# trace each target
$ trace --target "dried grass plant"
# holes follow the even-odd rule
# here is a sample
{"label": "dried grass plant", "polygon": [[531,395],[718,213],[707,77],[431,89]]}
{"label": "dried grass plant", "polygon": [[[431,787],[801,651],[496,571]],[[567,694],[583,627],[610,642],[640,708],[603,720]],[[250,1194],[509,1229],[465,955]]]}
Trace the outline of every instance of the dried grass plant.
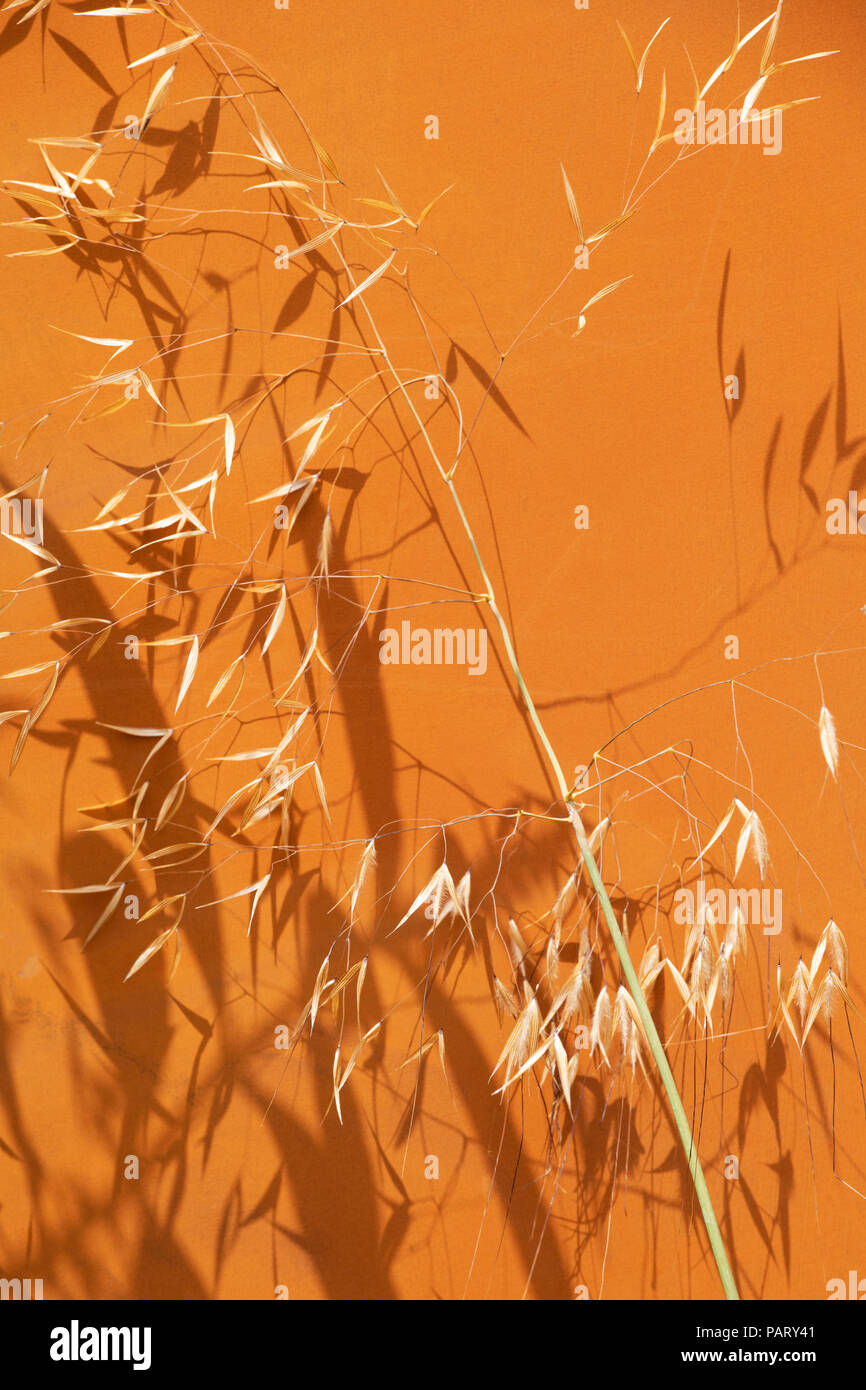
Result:
{"label": "dried grass plant", "polygon": [[[67,683],[79,678],[93,699],[94,724],[79,735],[104,747],[123,793],[65,814],[100,842],[101,877],[58,882],[88,953],[109,933],[124,933],[127,979],[160,970],[171,989],[194,967],[209,981],[218,1031],[227,1012],[215,930],[247,931],[256,964],[269,920],[275,962],[296,1005],[285,1069],[273,1096],[259,1096],[263,1116],[276,1114],[288,1072],[327,1018],[334,1046],[327,1125],[341,1124],[347,1094],[363,1072],[383,1070],[407,1098],[403,1153],[411,1142],[424,1069],[436,1057],[448,1076],[455,1049],[440,988],[467,960],[485,975],[503,1033],[491,1084],[506,1110],[538,1103],[546,1114],[537,1239],[540,1250],[570,1158],[586,1137],[586,1106],[622,1104],[609,1171],[574,1180],[599,1187],[598,1210],[608,1227],[641,1091],[663,1101],[680,1146],[724,1294],[739,1297],[719,1217],[701,1162],[703,1093],[710,1044],[728,1052],[739,1029],[763,1027],[800,1057],[808,1112],[805,1046],[821,1030],[854,1046],[847,946],[830,908],[810,959],[777,966],[739,912],[723,925],[709,905],[686,930],[671,920],[676,888],[775,884],[775,859],[823,883],[757,791],[737,721],[744,700],[764,697],[758,672],[696,691],[611,738],[575,786],[522,674],[516,641],[474,518],[477,420],[501,395],[513,355],[554,320],[571,334],[604,333],[605,296],[624,291],[629,268],[582,297],[566,243],[562,276],[488,371],[444,336],[413,287],[419,259],[435,260],[436,187],[424,208],[407,208],[387,182],[356,197],[286,94],[253,59],[205,32],[183,6],[147,0],[143,5],[97,8],[90,23],[121,26],[140,123],[131,140],[111,99],[89,125],[34,139],[29,177],[5,180],[7,256],[61,258],[71,276],[90,278],[99,308],[92,322],[72,324],[52,305],[52,324],[93,351],[93,375],[8,419],[3,438],[5,498],[44,498],[47,527],[40,541],[18,536],[28,571],[6,585],[3,678],[17,695],[5,714],[12,774],[26,777],[28,745],[59,718]],[[456,820],[390,818],[357,833],[376,806],[362,775],[348,782],[339,770],[374,742],[385,761],[396,755],[352,670],[375,665],[377,624],[438,605],[485,625],[547,775],[522,805],[483,808]],[[391,484],[410,488],[442,529],[453,567],[447,581],[386,571],[351,547],[374,447]],[[579,193],[563,167],[564,195],[578,241],[595,259],[667,177],[704,151],[673,144],[667,77],[652,68],[659,29],[639,57],[624,33],[640,107],[655,132],[626,197],[598,230],[582,225]],[[705,83],[694,77],[694,104],[734,83],[725,101],[755,121],[780,69],[818,56],[777,61],[780,5],[734,44]],[[273,328],[234,319],[231,283],[271,261],[280,242],[293,280]],[[81,525],[60,525],[53,487],[70,440],[88,448],[97,505]],[[689,744],[689,705],[718,699],[735,727],[740,768],[726,773]],[[412,1045],[395,1059],[388,1032],[397,1010],[376,988],[378,959],[402,959],[417,1006]],[[839,739],[823,697],[810,730],[834,784],[853,749]],[[749,967],[770,992],[765,1019],[742,1021],[738,990]],[[50,0],[66,60],[100,74],[86,47],[62,37],[69,8]],[[32,44],[49,0],[5,6]],[[299,904],[311,880],[318,883],[317,930],[300,930]],[[138,458],[122,461],[113,432],[135,415]],[[406,326],[395,346],[378,327],[382,295]],[[177,122],[191,122],[196,146],[187,167],[175,159]],[[128,893],[143,900],[134,928],[121,918]],[[310,333],[294,326],[309,305],[322,304]],[[634,885],[649,855],[657,860],[649,886]],[[241,515],[248,545],[224,537]],[[455,387],[457,360],[466,365],[464,399]],[[217,1085],[203,1058],[200,1088]],[[637,731],[651,747],[631,758]],[[178,1122],[163,1115],[167,1146]],[[131,638],[140,660],[123,664]],[[549,910],[534,906],[550,883]],[[274,1027],[264,1009],[259,1038]]]}

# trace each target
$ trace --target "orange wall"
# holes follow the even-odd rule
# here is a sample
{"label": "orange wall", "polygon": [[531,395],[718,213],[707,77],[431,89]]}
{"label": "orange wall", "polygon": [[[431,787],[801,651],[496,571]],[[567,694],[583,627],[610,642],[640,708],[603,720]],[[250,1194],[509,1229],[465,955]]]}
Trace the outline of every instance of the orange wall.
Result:
{"label": "orange wall", "polygon": [[[548,814],[557,796],[516,698],[493,623],[487,674],[378,664],[378,629],[403,621],[476,627],[484,617],[464,596],[481,588],[470,549],[405,405],[378,399],[369,326],[337,277],[332,246],[276,270],[273,248],[298,238],[266,193],[244,191],[267,178],[229,97],[194,49],[184,51],[167,104],[135,150],[115,135],[100,167],[127,211],[147,203],[146,240],[120,252],[94,221],[76,252],[4,261],[0,468],[7,489],[47,468],[45,543],[65,569],[32,586],[35,559],[3,541],[3,588],[22,591],[3,617],[2,672],[59,659],[76,640],[38,631],[63,618],[112,616],[111,639],[90,659],[71,663],[0,798],[5,910],[0,927],[0,1273],[44,1277],[47,1297],[271,1298],[277,1284],[298,1298],[557,1298],[713,1298],[719,1290],[661,1094],[639,1075],[592,1075],[571,1139],[552,1156],[539,1086],[527,1081],[504,1108],[489,1076],[508,1034],[493,1005],[492,971],[510,980],[502,936],[510,914],[542,953],[547,912],[575,862],[562,825],[478,815],[494,807]],[[655,930],[681,955],[681,931],[654,907],[654,883],[676,884],[691,813],[712,829],[735,794],[760,798],[786,917],[781,935],[754,939],[731,1019],[709,1041],[689,1035],[669,983],[658,1005],[744,1297],[818,1298],[861,1259],[863,1094],[844,1012],[813,1030],[802,1062],[794,1042],[767,1044],[778,959],[787,978],[833,914],[849,939],[853,1003],[862,1010],[863,537],[828,537],[823,503],[865,482],[862,455],[863,23],[858,7],[785,1],[776,58],[838,48],[837,55],[776,73],[761,100],[821,99],[784,112],[782,153],[713,148],[671,170],[559,292],[576,244],[558,165],[569,171],[587,235],[617,215],[654,132],[662,68],[668,92],[665,130],[692,93],[684,42],[703,81],[733,44],[737,7],[703,0],[473,4],[229,3],[199,0],[193,18],[243,80],[290,159],[309,173],[315,158],[287,104],[267,94],[235,44],[275,79],[339,170],[336,206],[373,221],[388,214],[351,198],[388,199],[378,169],[412,216],[447,188],[418,233],[340,234],[358,280],[399,245],[393,268],[366,296],[402,378],[424,376],[436,350],[473,430],[456,475],[539,710],[568,775],[605,744],[600,805],[615,821],[603,868],[638,955]],[[102,727],[186,725],[153,762],[147,814],[187,772],[190,791],[162,845],[197,839],[249,766],[208,762],[282,736],[267,691],[288,685],[316,620],[336,681],[315,661],[308,674],[323,710],[305,756],[322,755],[333,828],[307,779],[291,829],[303,849],[268,883],[249,937],[249,896],[210,906],[267,873],[273,823],[240,840],[221,830],[194,869],[173,875],[135,860],[122,876],[144,905],[187,891],[181,960],[170,979],[174,944],[124,984],[135,957],[173,920],[126,921],[119,910],[81,951],[107,897],[56,893],[105,881],[130,848],[128,832],[80,809],[125,797],[149,744]],[[102,131],[139,112],[167,59],[129,73],[126,64],[178,35],[149,16],[116,25],[57,3],[23,26],[12,12],[0,34],[4,179],[47,181],[33,138]],[[197,555],[162,546],[130,562],[130,534],[83,531],[116,490],[156,463],[184,482],[221,463],[221,432],[165,428],[146,393],[115,414],[87,420],[123,389],[71,399],[111,352],[56,331],[136,341],[107,371],[144,363],[171,422],[231,413],[240,447]],[[333,1051],[355,1047],[353,982],[345,1027],[328,1009],[286,1062],[273,1028],[297,1023],[342,919],[363,844],[387,825],[348,958],[369,957],[361,1031],[385,1020],[341,1095],[342,1126],[331,1105]],[[269,505],[250,502],[295,473],[306,441],[286,437],[351,388],[372,423],[332,458],[291,543],[268,535]],[[436,827],[446,821],[454,874],[472,866],[475,945],[445,928],[429,943],[423,916],[389,934],[436,863]],[[126,662],[121,639],[201,634],[230,615],[207,643],[181,714],[173,715],[187,648],[152,648]],[[225,597],[237,576],[299,592],[266,660],[255,641],[275,596]],[[237,723],[216,724],[206,698],[221,672],[244,647],[252,650]],[[827,776],[818,738],[819,676],[844,747],[838,784]],[[638,102],[618,19],[640,50],[667,14]],[[336,528],[331,587],[310,583],[326,507]],[[258,413],[245,404],[260,377],[311,362]],[[743,52],[723,91],[735,104],[754,76],[764,36]],[[9,709],[31,708],[51,672],[6,680]],[[108,572],[180,566],[177,597],[161,579],[132,588]],[[435,1049],[415,1065],[422,1005],[425,1032],[444,1030],[446,1081]],[[457,424],[443,409],[429,427],[443,458],[452,458]],[[5,227],[4,254],[47,245],[44,232]],[[744,388],[730,428],[719,381],[720,363]],[[624,276],[629,281],[588,312],[585,331],[572,337],[581,304]],[[5,185],[7,223],[41,210],[16,200]],[[671,143],[654,156],[643,186],[670,160]],[[322,372],[321,339],[343,345]],[[21,719],[0,728],[10,757]],[[122,1175],[128,1154],[140,1156],[139,1180]],[[730,1153],[740,1157],[739,1181],[722,1176]],[[589,506],[589,531],[574,529],[577,505]],[[743,31],[765,15],[747,0]]]}

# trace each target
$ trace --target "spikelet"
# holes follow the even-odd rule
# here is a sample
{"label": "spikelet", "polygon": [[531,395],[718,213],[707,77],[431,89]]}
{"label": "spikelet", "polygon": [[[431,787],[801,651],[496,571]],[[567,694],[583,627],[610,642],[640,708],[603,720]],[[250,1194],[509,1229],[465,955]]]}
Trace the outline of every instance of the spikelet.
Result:
{"label": "spikelet", "polygon": [[732,957],[730,948],[727,939],[721,945],[717,959],[713,979],[713,996],[718,991],[720,995],[723,1015],[726,1014],[732,978]]}
{"label": "spikelet", "polygon": [[494,1074],[503,1064],[507,1062],[504,1083],[505,1087],[525,1065],[536,1049],[541,1023],[540,1013],[536,999],[528,983],[524,981],[525,1006],[518,1017],[515,1025],[494,1067]]}
{"label": "spikelet", "polygon": [[559,931],[554,929],[549,938],[546,953],[546,970],[548,982],[551,988],[555,990],[558,982],[560,961],[559,954]]}
{"label": "spikelet", "polygon": [[837,777],[838,765],[838,743],[833,716],[824,704],[822,705],[819,716],[819,733],[822,752],[830,772],[835,781]]}
{"label": "spikelet", "polygon": [[593,1014],[590,1035],[590,1053],[593,1057],[598,1049],[601,1053],[605,1062],[609,1067],[610,1063],[608,1051],[612,1038],[613,1020],[610,999],[607,986],[603,985],[597,998]]}
{"label": "spikelet", "polygon": [[595,1003],[591,983],[593,953],[585,929],[582,934],[577,962],[570,976],[556,996],[545,1021],[545,1027],[559,1010],[559,1027],[566,1028],[574,1021],[591,1019]]}
{"label": "spikelet", "polygon": [[510,993],[495,974],[493,974],[494,994],[500,1024],[505,1010],[515,1020],[519,1015],[519,1010]]}
{"label": "spikelet", "polygon": [[834,985],[835,977],[832,971],[828,971],[815,991],[813,1000],[802,1036],[802,1046],[804,1046],[807,1038],[813,1026],[823,1011],[828,1025],[831,1020],[834,997]]}
{"label": "spikelet", "polygon": [[803,1034],[803,1046],[813,1025],[822,1012],[828,1027],[831,1026],[834,1010],[837,1000],[841,1000],[845,1006],[857,1012],[846,986],[832,967],[827,971],[819,987],[815,990],[812,1004]]}
{"label": "spikelet", "polygon": [[743,914],[737,903],[732,913],[725,932],[724,943],[731,965],[733,965],[737,955],[741,950],[744,957],[748,954],[748,935]]}
{"label": "spikelet", "polygon": [[702,1008],[707,1029],[712,1033],[712,1020],[711,1016],[712,1002],[710,991],[714,975],[713,948],[708,934],[704,931],[695,952],[690,976],[689,1013],[695,1018],[698,1002]]}
{"label": "spikelet", "polygon": [[847,943],[844,936],[835,921],[831,919],[826,928],[827,940],[827,954],[833,970],[843,985],[847,987],[849,972],[849,959]]}
{"label": "spikelet", "polygon": [[830,965],[844,985],[848,985],[849,966],[848,949],[846,939],[832,917],[823,930],[810,964],[809,975],[813,981],[826,956]]}
{"label": "spikelet", "polygon": [[736,853],[735,877],[739,872],[746,853],[750,851],[758,866],[762,882],[769,860],[767,841],[763,825],[755,810],[749,811],[738,799],[735,804],[743,816],[744,821],[738,841]]}
{"label": "spikelet", "polygon": [[813,995],[811,974],[801,956],[788,991],[786,1002],[789,1008],[794,1004],[799,1014],[801,1030],[804,1025],[812,1004]]}
{"label": "spikelet", "polygon": [[627,1060],[631,1067],[633,1074],[639,1064],[644,1075],[647,1075],[646,1069],[643,1058],[643,1049],[650,1050],[650,1047],[644,1024],[632,995],[627,991],[624,991],[624,1003],[630,1015],[632,1026],[630,1030]]}
{"label": "spikelet", "polygon": [[638,969],[638,976],[641,987],[645,995],[649,993],[664,967],[659,940],[654,940],[648,944],[645,950]]}
{"label": "spikelet", "polygon": [[789,992],[785,991],[782,978],[781,963],[777,963],[776,982],[778,1001],[776,1012],[770,1026],[770,1036],[771,1040],[778,1034],[783,1020],[797,1047],[802,1051],[802,1041],[798,1038],[797,1031],[790,1013],[786,996]]}
{"label": "spikelet", "polygon": [[631,998],[624,985],[620,985],[615,996],[613,1011],[613,1029],[619,1039],[623,1054],[627,1056],[633,1027],[633,1023],[627,1001]]}
{"label": "spikelet", "polygon": [[704,929],[701,923],[695,921],[691,926],[686,942],[680,972],[684,977],[688,976],[693,961],[694,955],[704,934]]}
{"label": "spikelet", "polygon": [[425,918],[433,923],[434,928],[451,917],[464,916],[464,910],[447,864],[443,862],[414,900],[412,904],[393,930],[397,932],[423,905]]}
{"label": "spikelet", "polygon": [[558,934],[561,930],[564,919],[577,900],[577,888],[576,875],[572,873],[561,890],[552,909],[553,913],[555,929]]}

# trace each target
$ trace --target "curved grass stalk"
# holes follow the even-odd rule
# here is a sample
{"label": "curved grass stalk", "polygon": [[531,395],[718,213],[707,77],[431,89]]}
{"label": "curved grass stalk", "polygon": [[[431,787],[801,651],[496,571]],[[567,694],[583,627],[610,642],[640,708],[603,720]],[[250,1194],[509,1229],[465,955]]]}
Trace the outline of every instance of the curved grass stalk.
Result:
{"label": "curved grass stalk", "polygon": [[[362,293],[358,296],[385,362],[417,425],[432,459],[451,496],[486,588],[486,601],[499,628],[507,659],[534,731],[543,749],[574,830],[580,852],[599,902],[628,986],[643,1024],[649,1049],[666,1093],[676,1127],[686,1158],[709,1241],[726,1299],[739,1301],[739,1295],[686,1112],[677,1085],[615,914],[558,758],[541,721],[519,665],[508,626],[498,606],[492,584],[451,473],[445,470],[415,404],[392,362]],[[340,258],[353,286],[355,281],[340,250]]]}

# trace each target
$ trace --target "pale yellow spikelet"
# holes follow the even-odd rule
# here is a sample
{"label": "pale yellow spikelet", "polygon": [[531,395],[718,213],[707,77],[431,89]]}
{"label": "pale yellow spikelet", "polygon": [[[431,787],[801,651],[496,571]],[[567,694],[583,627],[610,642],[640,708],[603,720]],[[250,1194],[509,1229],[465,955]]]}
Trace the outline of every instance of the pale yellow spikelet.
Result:
{"label": "pale yellow spikelet", "polygon": [[172,85],[177,64],[175,63],[160,77],[152,90],[145,106],[141,124],[141,133],[144,133],[153,117],[163,108],[168,98],[169,92]]}
{"label": "pale yellow spikelet", "polygon": [[801,956],[795,971],[785,1000],[789,1008],[792,1004],[796,1006],[799,1014],[802,1029],[811,1007],[813,996],[811,975]]}
{"label": "pale yellow spikelet", "polygon": [[591,1020],[595,1003],[591,983],[593,955],[585,929],[582,934],[577,963],[570,975],[556,996],[545,1021],[545,1026],[556,1013],[560,1010],[559,1027],[567,1028],[574,1020]]}
{"label": "pale yellow spikelet", "polygon": [[556,1076],[570,1114],[573,1114],[571,1101],[572,1077],[569,1072],[569,1061],[563,1044],[557,1032],[553,1034],[551,1052],[552,1053],[551,1068]]}
{"label": "pale yellow spikelet", "polygon": [[495,974],[493,974],[494,995],[498,1015],[501,1023],[504,1010],[515,1020],[519,1014],[519,1010],[510,993]]}
{"label": "pale yellow spikelet", "polygon": [[310,1005],[311,1033],[314,1026],[322,993],[326,986],[332,984],[327,978],[329,959],[326,955],[322,962],[315,983]]}
{"label": "pale yellow spikelet", "polygon": [[455,889],[455,896],[459,914],[470,929],[470,935],[472,935],[470,924],[471,913],[470,906],[471,878],[471,870],[467,869],[458,882]]}
{"label": "pale yellow spikelet", "polygon": [[716,915],[709,901],[709,898],[704,891],[701,897],[696,917],[697,923],[702,927],[713,930],[717,924],[717,920]]}
{"label": "pale yellow spikelet", "polygon": [[560,164],[569,211],[578,234],[580,245],[584,245],[584,236],[576,200],[569,180],[563,165]]}
{"label": "pale yellow spikelet", "polygon": [[650,990],[664,967],[659,943],[657,939],[648,944],[645,950],[638,969],[638,975],[641,986],[645,994]]}
{"label": "pale yellow spikelet", "polygon": [[825,761],[834,780],[837,776],[839,752],[834,720],[832,715],[825,705],[822,705],[819,717],[819,732],[821,747]]}
{"label": "pale yellow spikelet", "polygon": [[612,1034],[612,1013],[609,993],[605,984],[600,991],[594,1009],[590,1033],[590,1052],[593,1057],[598,1049],[601,1053],[605,1062],[610,1065],[607,1049],[610,1045]]}
{"label": "pale yellow spikelet", "polygon": [[529,948],[513,918],[509,918],[509,946],[516,969],[524,973],[524,963],[529,954]]}
{"label": "pale yellow spikelet", "polygon": [[843,934],[832,917],[825,927],[820,937],[811,961],[809,969],[810,976],[814,982],[826,956],[832,968],[845,986],[848,982],[849,964],[847,943]]}
{"label": "pale yellow spikelet", "polygon": [[560,892],[552,909],[553,913],[555,929],[560,931],[566,916],[577,900],[577,887],[575,874],[571,874]]}
{"label": "pale yellow spikelet", "polygon": [[460,912],[460,906],[452,876],[444,861],[416,896],[411,906],[398,923],[391,934],[400,929],[423,905],[425,918],[433,923],[434,928],[448,918]]}
{"label": "pale yellow spikelet", "polygon": [[740,803],[734,799],[720,822],[711,838],[700,852],[701,857],[705,856],[714,843],[723,835],[734,814],[735,809]]}
{"label": "pale yellow spikelet", "polygon": [[559,948],[558,933],[554,932],[549,937],[546,954],[546,970],[548,981],[552,989],[556,989],[559,976]]}
{"label": "pale yellow spikelet", "polygon": [[594,952],[589,940],[587,931],[584,929],[581,936],[576,972],[579,986],[579,1011],[586,1017],[590,1017],[595,1006],[595,997],[592,986],[592,974],[594,959]]}
{"label": "pale yellow spikelet", "polygon": [[629,1044],[633,1028],[633,1024],[628,1004],[630,996],[624,985],[620,985],[614,1000],[613,1013],[613,1023],[614,1029],[619,1038],[624,1056],[628,1053]]}
{"label": "pale yellow spikelet", "polygon": [[326,513],[323,523],[317,559],[317,569],[323,577],[328,586],[330,582],[330,558],[333,541],[333,528],[330,513]]}
{"label": "pale yellow spikelet", "polygon": [[748,948],[748,935],[744,918],[740,906],[736,905],[732,913],[725,932],[724,943],[731,966],[740,950],[746,956]]}
{"label": "pale yellow spikelet", "polygon": [[781,963],[777,963],[776,982],[778,1001],[776,1012],[770,1026],[770,1035],[771,1039],[778,1035],[783,1020],[799,1050],[802,1049],[802,1040],[798,1038],[797,1031],[790,1013],[786,996],[787,992],[784,988],[781,967]]}
{"label": "pale yellow spikelet", "polygon": [[726,939],[721,945],[717,959],[713,979],[713,993],[719,992],[721,1000],[723,1014],[726,1013],[732,980],[732,964],[730,948]]}
{"label": "pale yellow spikelet", "polygon": [[713,949],[709,935],[704,931],[695,952],[690,977],[690,988],[689,1011],[695,1018],[697,1003],[701,1004],[707,1027],[712,1032],[711,1010],[712,1004],[709,994],[714,972]]}
{"label": "pale yellow spikelet", "polygon": [[647,1074],[643,1058],[643,1043],[642,1036],[637,1027],[633,1027],[630,1035],[627,1060],[634,1075],[638,1065],[646,1078]]}
{"label": "pale yellow spikelet", "polygon": [[513,1076],[521,1070],[535,1051],[537,1046],[541,1022],[540,1013],[536,999],[528,983],[524,982],[525,1005],[494,1067],[494,1073],[506,1062],[504,1086],[508,1085]]}
{"label": "pale yellow spikelet", "polygon": [[809,970],[810,977],[813,981],[817,979],[818,973],[823,962],[827,944],[827,927],[821,933],[810,963]]}
{"label": "pale yellow spikelet", "polygon": [[743,815],[744,821],[737,844],[735,871],[735,877],[739,872],[747,851],[750,851],[758,866],[761,878],[763,880],[769,859],[767,840],[763,825],[756,811],[748,809],[738,800],[736,805]]}
{"label": "pale yellow spikelet", "polygon": [[817,1019],[823,1011],[824,1017],[829,1028],[831,1026],[834,1009],[837,1000],[842,1000],[846,1006],[854,1009],[853,1002],[844,984],[833,969],[829,968],[814,995],[813,1001],[803,1034],[803,1044]]}
{"label": "pale yellow spikelet", "polygon": [[624,1058],[634,1074],[638,1065],[645,1076],[647,1075],[643,1057],[644,1050],[651,1050],[643,1021],[634,999],[629,990],[621,986],[617,996],[617,1007],[628,1015],[628,1027],[626,1031],[623,1025],[623,1032],[627,1031],[627,1038],[624,1044],[623,1052]]}
{"label": "pale yellow spikelet", "polygon": [[704,935],[704,926],[696,920],[691,926],[686,942],[681,967],[681,974],[687,977],[692,964],[694,955]]}
{"label": "pale yellow spikelet", "polygon": [[827,940],[827,954],[833,970],[843,985],[847,986],[849,975],[849,957],[847,943],[843,934],[837,924],[831,919],[826,928]]}
{"label": "pale yellow spikelet", "polygon": [[340,1048],[338,1047],[335,1052],[333,1062],[332,1072],[333,1080],[333,1097],[337,1112],[341,1125],[343,1124],[340,1100],[340,1089],[341,1061]]}
{"label": "pale yellow spikelet", "polygon": [[366,845],[362,854],[352,887],[349,914],[350,922],[354,922],[358,901],[368,874],[376,866],[377,860],[375,840],[374,836]]}
{"label": "pale yellow spikelet", "polygon": [[669,958],[665,958],[664,965],[668,970],[674,980],[675,985],[685,1005],[689,1005],[690,993],[689,987],[682,973],[680,972]]}

